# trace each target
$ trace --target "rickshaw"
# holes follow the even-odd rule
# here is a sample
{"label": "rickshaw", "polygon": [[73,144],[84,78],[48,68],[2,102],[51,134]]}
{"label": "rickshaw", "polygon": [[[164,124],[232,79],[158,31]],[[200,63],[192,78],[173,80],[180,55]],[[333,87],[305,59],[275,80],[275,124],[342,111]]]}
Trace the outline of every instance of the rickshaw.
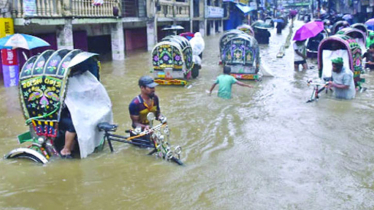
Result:
{"label": "rickshaw", "polygon": [[258,42],[260,44],[269,44],[269,40],[271,35],[269,31],[268,32],[268,28],[257,26],[254,27],[255,34],[255,38]]}
{"label": "rickshaw", "polygon": [[366,25],[362,23],[356,23],[352,25],[351,26],[351,27],[357,29],[361,31],[367,36],[368,36],[368,30]]}
{"label": "rickshaw", "polygon": [[255,33],[253,29],[250,25],[244,24],[239,26],[235,29],[237,29],[240,30],[248,34],[248,35],[255,36]]}
{"label": "rickshaw", "polygon": [[221,37],[220,44],[221,60],[224,66],[231,66],[231,75],[238,79],[259,79],[260,60],[259,47],[258,43],[254,37],[247,34],[235,31],[230,31],[225,34]]}
{"label": "rickshaw", "polygon": [[350,24],[346,21],[340,20],[342,21],[339,21],[335,22],[331,30],[331,35],[333,35],[337,33],[338,31],[342,29],[350,26]]}
{"label": "rickshaw", "polygon": [[344,28],[337,32],[337,34],[341,34],[349,36],[356,40],[356,42],[360,45],[363,55],[366,51],[366,34],[360,30],[350,27],[346,28]]}
{"label": "rickshaw", "polygon": [[192,77],[194,78],[198,76],[199,67],[194,67],[192,48],[188,40],[181,36],[172,35],[164,38],[153,48],[152,53],[153,75],[155,79],[155,82],[161,85],[179,85],[183,86],[187,85],[187,81]]}
{"label": "rickshaw", "polygon": [[306,44],[307,56],[309,58],[315,58],[317,57],[318,47],[321,41],[326,38],[328,37],[328,32],[325,30],[322,31],[314,37],[308,39]]}
{"label": "rickshaw", "polygon": [[362,70],[362,57],[361,48],[354,38],[346,35],[338,34],[329,37],[321,41],[318,50],[318,61],[319,77],[327,81],[331,79],[332,73],[332,66],[331,59],[338,57],[342,57],[344,61],[344,66],[349,69],[353,71],[354,77],[355,86],[361,89],[361,85],[364,81],[360,77]]}
{"label": "rickshaw", "polygon": [[36,162],[47,163],[53,157],[60,157],[59,152],[63,148],[65,141],[65,130],[59,126],[62,109],[66,106],[69,110],[77,135],[77,142],[75,150],[77,157],[84,158],[96,150],[102,150],[104,143],[104,132],[99,132],[96,128],[97,124],[101,122],[111,122],[112,118],[111,101],[103,85],[99,82],[100,78],[100,63],[95,53],[90,53],[75,49],[73,50],[62,49],[57,51],[51,50],[47,50],[28,59],[21,70],[19,80],[19,92],[21,105],[26,122],[30,130],[18,136],[18,140],[20,144],[27,142],[32,143],[26,148],[22,148],[14,149],[5,156],[6,159],[17,158],[23,158],[32,160]]}
{"label": "rickshaw", "polygon": [[273,27],[272,25],[268,23],[263,21],[264,20],[258,20],[254,22],[251,24],[252,29],[253,28],[257,26],[260,27],[269,28],[273,28]]}

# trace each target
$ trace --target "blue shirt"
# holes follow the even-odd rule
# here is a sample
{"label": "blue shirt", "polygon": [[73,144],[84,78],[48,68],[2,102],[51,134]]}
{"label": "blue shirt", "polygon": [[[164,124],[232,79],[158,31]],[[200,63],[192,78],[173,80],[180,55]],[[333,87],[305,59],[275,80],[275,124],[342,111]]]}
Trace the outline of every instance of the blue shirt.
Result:
{"label": "blue shirt", "polygon": [[236,83],[238,81],[232,76],[227,74],[223,74],[219,76],[218,76],[216,81],[215,83],[219,85],[218,96],[219,97],[226,99],[230,99],[231,97],[231,93],[232,85]]}

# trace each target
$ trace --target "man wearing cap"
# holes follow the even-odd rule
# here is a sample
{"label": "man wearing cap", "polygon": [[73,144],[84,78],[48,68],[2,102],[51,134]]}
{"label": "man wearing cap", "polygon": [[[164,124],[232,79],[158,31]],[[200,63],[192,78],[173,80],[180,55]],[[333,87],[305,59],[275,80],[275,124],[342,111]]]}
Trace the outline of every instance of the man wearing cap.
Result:
{"label": "man wearing cap", "polygon": [[348,69],[343,66],[344,63],[342,57],[338,57],[336,58],[331,60],[332,62],[332,66],[333,70],[332,75],[333,81],[329,81],[328,88],[333,88],[334,90],[334,94],[336,98],[345,99],[353,99],[355,96],[355,86],[353,78],[353,72],[349,69]]}
{"label": "man wearing cap", "polygon": [[140,127],[143,131],[145,129],[149,129],[149,122],[147,118],[147,113],[151,112],[155,113],[156,119],[160,119],[161,113],[160,114],[159,100],[155,92],[155,88],[158,84],[154,82],[153,78],[149,76],[143,76],[139,79],[138,83],[142,93],[133,99],[129,106],[130,117],[132,121],[132,128]]}

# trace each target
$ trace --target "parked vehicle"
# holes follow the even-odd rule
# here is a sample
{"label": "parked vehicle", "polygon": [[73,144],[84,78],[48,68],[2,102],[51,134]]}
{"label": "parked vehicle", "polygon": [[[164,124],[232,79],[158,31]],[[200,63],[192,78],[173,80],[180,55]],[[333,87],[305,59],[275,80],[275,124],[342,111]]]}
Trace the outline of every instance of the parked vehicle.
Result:
{"label": "parked vehicle", "polygon": [[225,33],[222,37],[220,41],[220,48],[222,64],[231,67],[231,75],[238,79],[259,79],[260,60],[259,45],[254,37],[237,30],[233,30]]}
{"label": "parked vehicle", "polygon": [[192,49],[189,41],[184,37],[175,35],[171,35],[164,38],[153,48],[152,52],[153,74],[156,83],[163,85],[180,85],[184,86],[187,85],[189,79],[194,75],[199,75],[195,72],[199,70],[198,66],[194,68],[193,57]]}

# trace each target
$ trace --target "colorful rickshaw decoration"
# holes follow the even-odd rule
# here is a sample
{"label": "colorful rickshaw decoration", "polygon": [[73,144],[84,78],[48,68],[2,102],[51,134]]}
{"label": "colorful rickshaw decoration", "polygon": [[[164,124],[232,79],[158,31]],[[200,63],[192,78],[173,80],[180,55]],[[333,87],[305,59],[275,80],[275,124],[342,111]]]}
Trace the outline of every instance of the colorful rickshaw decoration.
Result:
{"label": "colorful rickshaw decoration", "polygon": [[172,35],[164,38],[153,48],[152,53],[153,75],[155,79],[155,82],[161,85],[179,85],[186,86],[188,81],[192,76],[192,71],[199,71],[199,69],[194,67],[192,49],[190,44],[188,40],[181,36]]}
{"label": "colorful rickshaw decoration", "polygon": [[223,66],[231,66],[231,75],[238,79],[246,79],[255,80],[259,79],[260,60],[259,45],[254,37],[240,31],[236,30],[237,31],[230,31],[223,35],[220,41],[220,45],[221,59]]}
{"label": "colorful rickshaw decoration", "polygon": [[347,35],[356,40],[356,42],[360,45],[363,55],[366,51],[366,34],[360,30],[350,27],[346,27],[348,28],[344,28],[337,32],[337,34]]}
{"label": "colorful rickshaw decoration", "polygon": [[321,41],[318,50],[318,61],[319,77],[325,80],[329,80],[332,75],[332,65],[331,60],[338,57],[342,57],[344,61],[344,67],[349,68],[354,74],[354,80],[356,87],[360,88],[364,80],[360,78],[361,73],[363,68],[362,65],[362,55],[361,48],[357,41],[350,36],[338,34],[329,37]]}
{"label": "colorful rickshaw decoration", "polygon": [[32,142],[28,148],[22,148],[14,149],[4,157],[8,159],[15,158],[23,158],[30,159],[36,162],[47,163],[51,157],[60,157],[59,152],[63,147],[65,139],[65,131],[59,127],[62,109],[66,106],[69,110],[77,135],[77,149],[79,158],[84,158],[96,149],[102,148],[103,142],[103,132],[97,132],[96,125],[101,121],[112,121],[111,102],[104,88],[99,81],[100,77],[100,63],[97,57],[97,54],[85,52],[77,49],[73,50],[62,49],[57,51],[51,50],[47,50],[28,59],[21,70],[19,81],[19,89],[20,101],[26,123],[29,127],[29,131],[18,136],[19,143]]}

